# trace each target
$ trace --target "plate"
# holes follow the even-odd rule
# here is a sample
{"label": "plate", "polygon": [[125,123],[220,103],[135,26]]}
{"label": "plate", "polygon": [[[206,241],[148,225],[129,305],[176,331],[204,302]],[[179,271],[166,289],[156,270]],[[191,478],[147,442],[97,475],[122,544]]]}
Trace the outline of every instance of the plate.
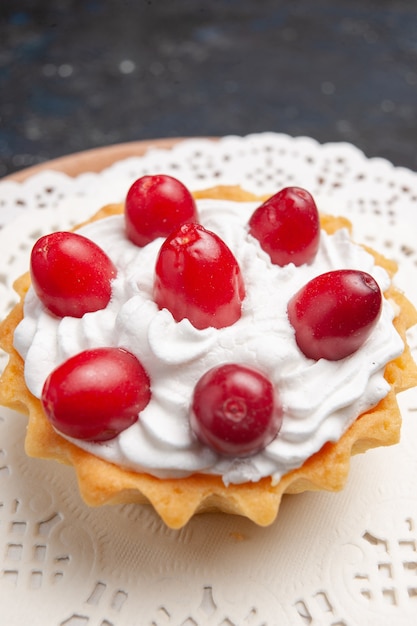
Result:
{"label": "plate", "polygon": [[134,156],[142,156],[151,149],[169,149],[179,142],[183,140],[182,138],[175,138],[145,141],[130,142],[88,150],[58,158],[17,172],[3,179],[4,180],[12,180],[18,182],[22,182],[28,178],[41,172],[46,169],[65,173],[71,176],[76,176],[83,172],[99,172],[116,162]]}
{"label": "plate", "polygon": [[[353,458],[347,487],[339,494],[313,493],[285,497],[275,524],[262,529],[239,517],[220,515],[197,516],[181,531],[168,530],[148,507],[135,505],[88,509],[81,501],[72,469],[24,456],[25,417],[0,408],[0,546],[3,556],[0,566],[0,623],[45,626],[221,625],[355,626],[365,623],[371,626],[408,626],[415,621],[417,598],[417,453],[416,391],[412,390],[399,396],[404,422],[401,444]],[[288,184],[304,186],[312,192],[322,210],[348,216],[354,223],[354,238],[377,248],[399,262],[398,283],[417,304],[417,255],[415,247],[417,175],[380,159],[368,159],[351,144],[319,144],[311,138],[265,133],[243,137],[135,142],[66,157],[19,173],[0,182],[0,312],[2,317],[15,301],[11,282],[27,268],[32,241],[45,232],[70,227],[107,202],[122,201],[129,185],[142,174],[162,172],[173,174],[195,189],[220,184],[239,184],[256,193],[271,193]],[[417,342],[409,335],[414,352]]]}

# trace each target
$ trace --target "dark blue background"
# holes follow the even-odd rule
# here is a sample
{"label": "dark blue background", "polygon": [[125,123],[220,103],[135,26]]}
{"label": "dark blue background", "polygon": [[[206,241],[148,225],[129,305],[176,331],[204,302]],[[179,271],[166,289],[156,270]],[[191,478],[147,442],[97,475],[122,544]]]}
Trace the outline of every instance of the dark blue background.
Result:
{"label": "dark blue background", "polygon": [[384,156],[396,164],[417,169],[417,1],[311,0],[274,1],[270,0],[52,0],[48,1],[0,0],[0,176],[61,155],[108,144],[159,137],[242,134],[266,130],[311,136],[320,141],[350,141],[370,156]]}

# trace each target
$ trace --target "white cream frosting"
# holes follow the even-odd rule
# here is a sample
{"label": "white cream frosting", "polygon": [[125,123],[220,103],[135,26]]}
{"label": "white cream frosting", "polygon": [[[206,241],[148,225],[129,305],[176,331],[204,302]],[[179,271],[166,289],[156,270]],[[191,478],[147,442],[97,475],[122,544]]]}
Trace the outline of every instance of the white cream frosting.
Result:
{"label": "white cream frosting", "polygon": [[[25,301],[24,318],[15,331],[15,347],[25,360],[25,375],[27,386],[36,397],[40,398],[44,381],[52,370],[66,359],[83,350],[99,346],[120,346],[135,354],[150,375],[152,399],[135,424],[110,441],[103,443],[74,442],[79,446],[111,462],[160,477],[181,477],[195,472],[222,475],[225,484],[255,481],[269,475],[277,482],[282,475],[299,466],[328,441],[337,441],[358,415],[375,404],[387,394],[389,387],[383,376],[385,364],[403,352],[403,343],[392,323],[395,308],[384,298],[382,314],[371,336],[356,353],[339,361],[309,360],[300,353],[286,312],[287,302],[294,293],[312,278],[326,271],[343,268],[359,269],[370,273],[384,292],[390,284],[389,276],[363,248],[352,243],[346,230],[339,230],[333,236],[322,232],[318,254],[312,264],[296,267],[291,264],[283,268],[272,264],[256,240],[248,233],[247,222],[258,203],[238,203],[226,201],[200,200],[198,206],[201,224],[219,235],[232,250],[241,268],[246,289],[241,318],[228,328],[197,330],[186,320],[176,323],[168,310],[159,310],[152,298],[153,277],[156,258],[163,240],[159,238],[144,248],[138,248],[125,238],[123,216],[113,216],[87,225],[79,231],[102,247],[117,266],[118,274],[113,283],[112,299],[106,309],[85,315],[81,318],[57,318],[46,312],[31,287]],[[193,388],[200,377],[213,366],[229,362],[242,363],[262,370],[278,388],[284,410],[284,418],[280,433],[263,451],[244,459],[232,459],[220,456],[197,441],[190,430],[188,416]]]}

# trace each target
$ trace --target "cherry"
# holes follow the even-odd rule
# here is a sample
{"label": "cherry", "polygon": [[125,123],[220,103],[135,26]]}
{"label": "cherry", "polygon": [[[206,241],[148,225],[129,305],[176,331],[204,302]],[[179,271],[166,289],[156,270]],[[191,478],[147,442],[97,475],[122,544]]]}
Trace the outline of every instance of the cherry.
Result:
{"label": "cherry", "polygon": [[190,424],[193,431],[201,442],[223,455],[240,457],[253,454],[262,449],[275,438],[280,429],[282,421],[282,408],[277,394],[268,378],[260,372],[246,366],[231,363],[212,368],[202,376],[195,387],[190,415]]}
{"label": "cherry", "polygon": [[133,183],[128,192],[125,202],[125,220],[127,237],[135,244],[142,247],[158,237],[166,237],[176,228],[185,223],[198,221],[197,211],[195,202],[190,192],[179,180],[167,175],[148,175],[140,178]]}
{"label": "cherry", "polygon": [[185,224],[169,236],[162,245],[156,263],[154,285],[154,299],[160,309],[167,308],[178,322],[186,317],[196,329],[203,329],[211,326],[217,328],[229,326],[236,322],[241,316],[241,304],[245,295],[245,291],[240,269],[235,257],[225,243],[214,233],[197,224]]}
{"label": "cherry", "polygon": [[295,336],[298,346],[305,356],[316,360],[323,358],[330,360],[339,360],[355,352],[365,341],[376,324],[381,312],[382,296],[379,286],[371,275],[362,271],[346,269],[327,272],[314,278],[299,290],[288,303],[288,317],[295,331]]}
{"label": "cherry", "polygon": [[42,391],[42,402],[47,418],[58,431],[73,438],[92,441],[103,441],[113,438],[137,421],[139,412],[143,410],[150,400],[150,387],[148,375],[140,363],[132,353],[120,348],[97,348],[84,351],[69,359],[59,366],[48,376]]}
{"label": "cherry", "polygon": [[102,249],[89,239],[79,234],[71,232],[56,232],[40,238],[35,244],[31,253],[30,269],[32,282],[35,292],[45,307],[52,313],[60,317],[71,316],[79,318],[88,312],[95,311],[106,307],[111,297],[111,282],[117,273],[115,266]]}
{"label": "cherry", "polygon": [[260,242],[261,246],[270,256],[273,263],[282,266],[293,263],[297,266],[312,262],[318,250],[320,235],[320,228],[319,215],[314,199],[308,191],[298,187],[286,187],[267,200],[255,210],[249,221],[249,231]]}

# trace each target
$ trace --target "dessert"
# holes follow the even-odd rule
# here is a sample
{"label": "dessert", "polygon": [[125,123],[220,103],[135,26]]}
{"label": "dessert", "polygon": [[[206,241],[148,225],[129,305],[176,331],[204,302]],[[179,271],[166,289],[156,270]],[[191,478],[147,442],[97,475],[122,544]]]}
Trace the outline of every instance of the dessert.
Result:
{"label": "dessert", "polygon": [[[193,195],[163,176],[137,181],[127,195],[126,206],[110,205],[76,231],[77,242],[96,260],[84,283],[54,279],[53,265],[61,277],[71,273],[63,243],[73,242],[75,233],[55,234],[34,244],[30,274],[19,279],[15,286],[22,299],[0,327],[1,344],[11,357],[1,379],[0,398],[4,405],[30,413],[26,449],[30,455],[55,459],[75,466],[83,498],[90,504],[150,502],[169,527],[181,528],[195,512],[216,510],[244,515],[263,526],[274,521],[283,493],[296,493],[309,489],[340,489],[346,480],[351,454],[398,442],[401,420],[395,394],[417,383],[417,372],[406,342],[406,329],[417,322],[414,306],[391,284],[396,264],[351,242],[347,220],[320,215],[309,193],[298,188],[287,188],[269,199],[259,199],[237,188],[218,188]],[[163,217],[164,203],[142,221],[136,209],[141,194],[156,197],[168,181],[178,193],[177,212],[174,220]],[[324,316],[323,303],[332,305]],[[45,260],[46,252],[56,255]]]}

